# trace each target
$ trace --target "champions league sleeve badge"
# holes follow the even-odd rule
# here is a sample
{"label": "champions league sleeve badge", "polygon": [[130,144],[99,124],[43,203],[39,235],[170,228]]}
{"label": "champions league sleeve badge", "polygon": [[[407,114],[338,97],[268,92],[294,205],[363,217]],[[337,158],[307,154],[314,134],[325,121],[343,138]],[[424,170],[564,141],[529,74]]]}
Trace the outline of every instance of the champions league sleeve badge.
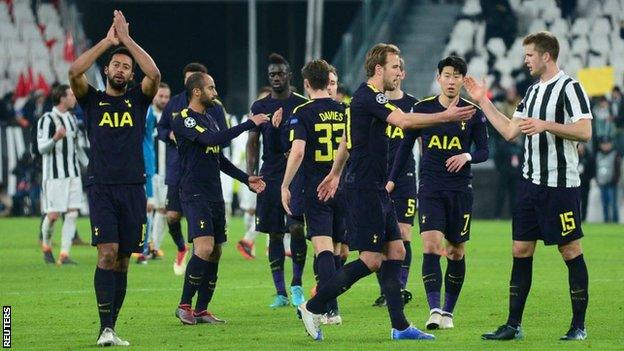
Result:
{"label": "champions league sleeve badge", "polygon": [[382,93],[378,93],[376,96],[376,102],[383,105],[384,104],[388,103],[388,98]]}
{"label": "champions league sleeve badge", "polygon": [[185,127],[189,128],[193,128],[197,125],[196,120],[192,117],[188,117],[184,119],[184,123]]}

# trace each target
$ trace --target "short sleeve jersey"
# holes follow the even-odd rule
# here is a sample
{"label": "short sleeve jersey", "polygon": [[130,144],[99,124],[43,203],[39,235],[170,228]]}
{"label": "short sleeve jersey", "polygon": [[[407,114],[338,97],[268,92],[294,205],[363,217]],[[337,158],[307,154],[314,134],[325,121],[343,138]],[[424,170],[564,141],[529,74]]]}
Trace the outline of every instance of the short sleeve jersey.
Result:
{"label": "short sleeve jersey", "polygon": [[316,194],[316,189],[320,183],[330,171],[341,140],[344,132],[346,119],[344,106],[334,101],[330,97],[311,100],[307,103],[296,108],[290,119],[290,125],[293,131],[293,140],[304,140],[306,144],[302,170],[305,177],[304,194]]}
{"label": "short sleeve jersey", "polygon": [[145,182],[145,174],[142,144],[146,126],[146,118],[147,110],[153,98],[145,95],[139,85],[129,89],[122,96],[111,96],[89,85],[88,92],[77,100],[84,112],[87,132],[91,148],[90,157],[87,173],[86,184],[140,184]]}
{"label": "short sleeve jersey", "polygon": [[385,133],[387,125],[386,119],[397,107],[390,102],[384,93],[378,90],[373,86],[363,82],[353,95],[350,107],[347,110],[347,123],[346,130],[347,144],[350,151],[349,163],[344,181],[346,189],[384,189],[387,180],[388,150],[388,143]]}

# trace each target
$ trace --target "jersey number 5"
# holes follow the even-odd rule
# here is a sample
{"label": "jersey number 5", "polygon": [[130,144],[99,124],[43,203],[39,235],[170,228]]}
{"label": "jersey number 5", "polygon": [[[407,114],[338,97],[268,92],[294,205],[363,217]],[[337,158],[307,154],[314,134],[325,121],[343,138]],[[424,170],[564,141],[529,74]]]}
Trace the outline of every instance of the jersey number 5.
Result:
{"label": "jersey number 5", "polygon": [[340,123],[323,123],[314,125],[315,132],[322,132],[318,139],[319,144],[324,145],[324,150],[315,150],[315,161],[320,162],[329,162],[333,161],[337,152],[345,127],[345,125]]}

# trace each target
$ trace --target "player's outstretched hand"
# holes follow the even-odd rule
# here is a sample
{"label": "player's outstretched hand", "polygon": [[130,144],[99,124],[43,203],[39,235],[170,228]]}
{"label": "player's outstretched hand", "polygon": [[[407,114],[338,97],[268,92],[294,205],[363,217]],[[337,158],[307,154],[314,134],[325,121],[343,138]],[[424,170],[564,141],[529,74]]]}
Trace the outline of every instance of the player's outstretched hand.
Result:
{"label": "player's outstretched hand", "polygon": [[112,24],[107,34],[105,39],[112,45],[114,46],[118,46],[120,42],[116,34],[114,24]]}
{"label": "player's outstretched hand", "polygon": [[546,127],[545,121],[543,121],[537,118],[523,118],[518,124],[521,131],[528,136],[532,136],[541,133],[545,131]]}
{"label": "player's outstretched hand", "polygon": [[458,107],[457,105],[459,101],[459,95],[454,99],[453,99],[451,103],[447,109],[446,108],[447,120],[449,122],[456,122],[469,120],[473,116],[477,109],[473,106],[468,106]]}
{"label": "player's outstretched hand", "polygon": [[459,172],[464,165],[468,162],[468,157],[464,154],[461,154],[450,157],[445,163],[448,172],[453,173]]}
{"label": "player's outstretched hand", "polygon": [[386,191],[390,194],[394,190],[395,186],[395,183],[392,181],[388,181],[385,187]]}
{"label": "player's outstretched hand", "polygon": [[254,115],[249,118],[256,126],[260,125],[269,121],[269,117],[265,114],[256,114],[258,115]]}
{"label": "player's outstretched hand", "polygon": [[118,10],[115,10],[114,13],[113,26],[114,24],[116,34],[119,39],[119,41],[123,43],[130,38],[129,31],[129,24],[126,20],[122,12]]}
{"label": "player's outstretched hand", "polygon": [[278,128],[280,127],[281,122],[283,118],[283,108],[280,107],[278,110],[273,113],[271,120],[273,127]]}
{"label": "player's outstretched hand", "polygon": [[470,96],[472,100],[480,104],[486,96],[487,90],[486,80],[483,78],[480,83],[475,79],[471,76],[466,76],[464,80],[464,87]]}
{"label": "player's outstretched hand", "polygon": [[262,180],[262,176],[249,176],[248,180],[249,186],[248,184],[249,189],[255,193],[260,193],[265,190],[266,185],[264,181]]}
{"label": "player's outstretched hand", "polygon": [[286,187],[282,187],[281,190],[281,199],[282,205],[284,209],[288,215],[292,216],[292,213],[289,207],[291,199],[291,195],[290,190]]}
{"label": "player's outstretched hand", "polygon": [[323,201],[327,201],[332,198],[333,198],[337,190],[339,183],[340,177],[334,175],[330,173],[322,181],[317,188],[318,198]]}

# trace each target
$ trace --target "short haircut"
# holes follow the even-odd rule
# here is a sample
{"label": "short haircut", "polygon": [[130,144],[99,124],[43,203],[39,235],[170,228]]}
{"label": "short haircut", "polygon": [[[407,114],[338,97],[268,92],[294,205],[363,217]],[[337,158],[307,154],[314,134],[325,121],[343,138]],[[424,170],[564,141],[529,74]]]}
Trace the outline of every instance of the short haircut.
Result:
{"label": "short haircut", "polygon": [[333,73],[338,77],[337,69],[336,69],[333,65],[329,64],[329,72],[332,73]]}
{"label": "short haircut", "polygon": [[404,59],[400,57],[399,60],[399,67],[402,72],[406,71],[405,70],[405,63]]}
{"label": "short haircut", "polygon": [[185,84],[185,90],[187,95],[187,99],[189,99],[190,100],[193,94],[193,90],[196,89],[202,89],[204,85],[204,78],[207,74],[208,73],[200,72],[195,72],[189,76]]}
{"label": "short haircut", "polygon": [[437,66],[438,70],[438,74],[442,73],[444,67],[453,67],[455,71],[459,73],[463,76],[465,76],[467,72],[467,65],[465,61],[461,58],[457,56],[450,56],[445,58],[440,61]]}
{"label": "short haircut", "polygon": [[301,71],[303,79],[307,79],[312,89],[317,90],[322,90],[327,88],[329,81],[330,66],[325,60],[320,59],[308,62],[302,69]]}
{"label": "short haircut", "polygon": [[204,73],[208,73],[207,67],[203,65],[203,64],[195,62],[194,62],[187,64],[183,69],[183,76],[187,76],[185,75],[190,72],[194,73],[199,72]]}
{"label": "short haircut", "polygon": [[383,43],[379,43],[369,50],[366,56],[365,63],[365,69],[367,77],[372,77],[375,73],[375,68],[377,65],[384,66],[387,62],[387,58],[388,54],[393,54],[400,55],[400,49],[396,45]]}
{"label": "short haircut", "polygon": [[59,84],[52,89],[51,93],[51,97],[53,105],[55,106],[59,104],[62,98],[67,96],[67,90],[70,89],[70,86],[66,84]]}
{"label": "short haircut", "polygon": [[121,46],[111,51],[109,57],[107,66],[108,64],[109,66],[111,62],[114,56],[114,55],[121,54],[130,57],[132,61],[132,65],[131,66],[133,72],[136,64],[134,58],[130,52],[126,47]]}
{"label": "short haircut", "polygon": [[337,88],[337,94],[341,94],[343,95],[350,96],[351,93],[350,92],[346,86],[342,84],[339,84]]}
{"label": "short haircut", "polygon": [[542,54],[545,53],[549,53],[552,60],[556,62],[559,54],[559,44],[557,39],[552,33],[545,31],[541,31],[539,32],[533,33],[526,36],[523,40],[523,47],[534,43],[535,50]]}
{"label": "short haircut", "polygon": [[159,85],[159,89],[162,88],[163,88],[171,90],[169,85],[168,84],[164,82],[160,82]]}
{"label": "short haircut", "polygon": [[276,53],[271,53],[268,58],[269,64],[269,65],[273,64],[280,65],[285,65],[287,69],[288,72],[290,72],[290,66],[287,60],[282,56]]}

